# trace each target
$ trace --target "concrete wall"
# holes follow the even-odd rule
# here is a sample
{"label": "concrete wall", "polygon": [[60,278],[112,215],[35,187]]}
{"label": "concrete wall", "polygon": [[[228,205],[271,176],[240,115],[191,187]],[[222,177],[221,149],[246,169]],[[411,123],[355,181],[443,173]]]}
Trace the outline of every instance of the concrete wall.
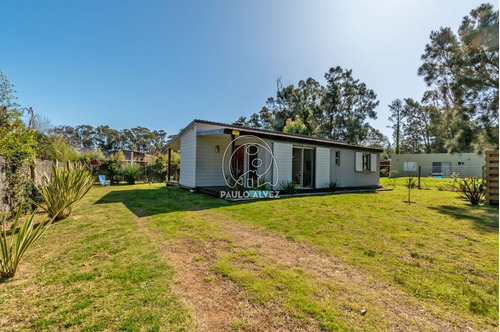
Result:
{"label": "concrete wall", "polygon": [[[408,176],[409,172],[404,170],[404,162],[415,162],[418,170],[418,166],[422,167],[421,175],[425,177],[432,176],[432,162],[451,162],[451,169],[449,173],[444,175],[450,177],[452,172],[457,172],[460,177],[469,177],[473,176],[480,177],[482,176],[482,168],[485,163],[485,159],[484,155],[480,155],[473,153],[461,153],[457,154],[408,154],[394,155],[391,161],[391,169],[399,171],[396,176]],[[415,176],[418,172],[412,172]]]}
{"label": "concrete wall", "polygon": [[[373,172],[372,171],[356,172],[355,168],[356,160],[356,152],[360,152],[353,149],[337,148],[332,148],[331,158],[331,182],[337,181],[341,187],[351,187],[374,186],[379,186],[379,177],[378,166],[377,171]],[[335,165],[335,152],[340,150],[340,165]],[[377,165],[379,165],[380,156],[375,153],[375,160],[371,160]]]}

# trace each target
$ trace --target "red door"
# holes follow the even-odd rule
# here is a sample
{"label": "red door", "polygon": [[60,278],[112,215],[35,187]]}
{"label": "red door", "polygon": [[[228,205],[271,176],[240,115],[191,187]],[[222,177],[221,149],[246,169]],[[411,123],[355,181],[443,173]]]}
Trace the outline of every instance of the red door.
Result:
{"label": "red door", "polygon": [[244,153],[245,147],[243,146],[237,146],[236,148],[235,146],[235,151],[234,155],[232,159],[232,171],[233,175],[237,180],[244,172]]}

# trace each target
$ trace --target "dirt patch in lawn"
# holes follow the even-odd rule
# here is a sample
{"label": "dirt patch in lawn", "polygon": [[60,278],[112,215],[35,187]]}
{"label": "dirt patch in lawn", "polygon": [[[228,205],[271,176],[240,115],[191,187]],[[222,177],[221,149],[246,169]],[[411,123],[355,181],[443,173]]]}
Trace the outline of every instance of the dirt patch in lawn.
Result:
{"label": "dirt patch in lawn", "polygon": [[306,325],[303,321],[295,319],[276,304],[270,304],[263,306],[249,301],[250,297],[244,288],[214,272],[213,266],[220,254],[229,252],[228,242],[219,240],[209,240],[202,242],[189,239],[182,239],[164,246],[161,251],[176,270],[176,284],[173,288],[181,297],[186,305],[191,309],[200,331],[227,331],[234,330],[257,331],[317,331],[315,324]]}

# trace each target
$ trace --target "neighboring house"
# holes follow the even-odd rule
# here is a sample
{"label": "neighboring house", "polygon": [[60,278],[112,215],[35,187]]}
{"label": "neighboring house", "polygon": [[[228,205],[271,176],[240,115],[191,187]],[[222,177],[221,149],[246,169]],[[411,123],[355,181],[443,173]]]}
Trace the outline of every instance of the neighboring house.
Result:
{"label": "neighboring house", "polygon": [[[330,182],[336,182],[343,188],[379,188],[379,156],[382,150],[351,145],[338,141],[295,134],[245,127],[238,124],[226,124],[201,120],[194,120],[167,144],[167,152],[178,151],[180,155],[180,174],[178,186],[186,188],[221,187],[232,186],[238,183],[244,187],[254,187],[258,184],[267,182],[268,188],[279,190],[282,184],[293,181],[305,189],[325,188]],[[174,175],[170,174],[168,181]]]}
{"label": "neighboring house", "polygon": [[[144,162],[146,161],[146,157],[153,157],[152,155],[141,152],[134,151],[130,150],[121,150],[123,152],[125,158],[124,162],[131,163],[132,161],[137,162]],[[117,151],[110,151],[106,153],[106,157],[108,157],[120,151],[120,150],[115,150]]]}
{"label": "neighboring house", "polygon": [[429,177],[451,177],[453,173],[457,173],[461,177],[482,177],[482,170],[485,163],[485,156],[474,153],[459,153],[455,154],[437,153],[435,154],[406,154],[394,155],[391,161],[391,168],[393,171],[397,170],[397,176],[408,176],[411,170],[412,175],[417,175],[419,165],[421,168],[421,176]]}

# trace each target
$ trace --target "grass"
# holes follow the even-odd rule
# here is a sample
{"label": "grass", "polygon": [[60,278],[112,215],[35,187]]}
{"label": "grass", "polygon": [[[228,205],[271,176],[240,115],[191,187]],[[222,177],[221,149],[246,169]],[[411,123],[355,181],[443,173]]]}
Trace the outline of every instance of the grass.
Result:
{"label": "grass", "polygon": [[[238,235],[227,231],[227,223],[279,236],[286,242],[339,260],[345,268],[365,276],[368,284],[378,284],[406,295],[413,304],[456,326],[464,322],[480,330],[496,330],[498,325],[498,207],[470,206],[455,193],[436,190],[436,179],[423,179],[423,187],[434,190],[412,190],[412,205],[405,204],[407,190],[401,181],[393,191],[384,192],[301,197],[275,200],[262,200],[236,204],[199,194],[147,185],[94,188],[68,219],[53,225],[27,255],[18,275],[13,281],[0,285],[0,329],[53,329],[64,328],[78,330],[194,330],[196,313],[189,310],[172,290],[175,272],[167,257],[158,254],[164,245],[186,239],[202,245],[217,239],[225,243],[210,260],[198,253],[189,260],[190,264],[205,264],[212,270],[200,281],[211,286],[220,278],[229,280],[242,288],[250,301],[263,307],[269,306],[306,324],[314,324],[321,330],[390,329],[391,321],[383,316],[388,309],[374,298],[381,295],[364,293],[334,278],[325,278],[276,257],[266,255],[260,245],[250,248],[241,244]],[[229,329],[239,330],[251,329],[245,317],[229,317]],[[368,305],[372,305],[361,321],[358,313]]]}
{"label": "grass", "polygon": [[0,285],[0,330],[66,329],[84,331],[118,330],[132,331],[141,329],[151,331],[167,326],[168,330],[189,331],[194,327],[190,315],[170,288],[174,270],[159,258],[157,244],[152,242],[148,235],[138,227],[137,218],[122,204],[93,205],[94,202],[115,188],[97,188],[92,190],[76,208],[73,215],[66,220],[51,225],[44,235],[26,255],[16,278]]}

